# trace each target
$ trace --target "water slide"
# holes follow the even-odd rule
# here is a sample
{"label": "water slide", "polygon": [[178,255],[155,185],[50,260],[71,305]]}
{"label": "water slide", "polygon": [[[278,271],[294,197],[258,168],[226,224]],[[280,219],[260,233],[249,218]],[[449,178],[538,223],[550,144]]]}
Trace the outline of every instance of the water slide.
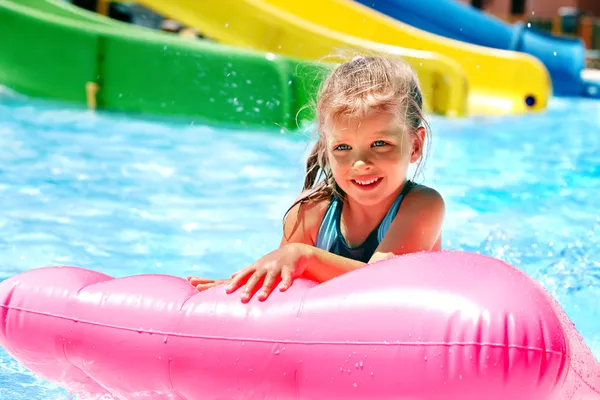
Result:
{"label": "water slide", "polygon": [[[468,78],[468,113],[473,114],[511,114],[544,109],[551,92],[551,84],[547,70],[536,58],[521,53],[489,49],[448,39],[419,30],[355,2],[343,0],[239,0],[234,7],[225,7],[221,0],[173,0],[168,2],[160,0],[135,0],[140,3],[167,17],[175,19],[188,26],[196,28],[206,35],[220,42],[242,47],[312,59],[321,59],[340,48],[350,48],[367,53],[380,50],[403,55],[417,70],[422,80],[427,86],[426,95],[432,96],[444,88],[445,79],[459,80],[459,73],[454,71],[449,59],[462,68]],[[424,50],[439,54],[444,63],[440,65],[433,56],[423,57],[415,50]],[[436,76],[433,88],[434,93],[427,93],[431,88],[433,69]],[[433,104],[434,111],[439,105]]]}
{"label": "water slide", "polygon": [[74,6],[63,0],[0,0],[0,84],[24,95],[106,110],[158,116],[174,117],[181,121],[266,130],[296,130],[298,124],[312,122],[310,110],[303,112],[314,97],[315,77],[321,75],[324,68],[313,63],[285,57],[265,54],[198,40],[188,40],[169,34],[120,22]]}
{"label": "water slide", "polygon": [[521,22],[512,25],[461,2],[456,0],[356,0],[359,2],[402,22],[431,33],[453,39],[486,47],[516,51],[530,54],[541,60],[549,71],[552,79],[554,94],[560,96],[593,96],[597,92],[600,97],[600,87],[596,87],[591,80],[585,79],[582,75],[585,65],[585,47],[580,39],[554,36],[536,29],[528,28]]}
{"label": "water slide", "polygon": [[[184,0],[133,0],[136,2],[160,14],[179,21],[190,27],[196,28],[206,37],[227,45],[302,58],[327,62],[340,62],[341,58],[325,58],[336,47],[340,48],[350,44],[356,49],[373,51],[376,47],[383,52],[406,59],[418,73],[421,81],[427,111],[449,116],[463,116],[468,113],[469,85],[464,71],[456,61],[448,57],[428,51],[407,49],[370,43],[364,40],[356,39],[347,40],[344,36],[306,22],[276,7],[261,1],[249,0],[235,1],[235,7],[227,7],[221,0],[204,0],[200,1]],[[99,0],[99,9],[106,9],[111,0]]]}

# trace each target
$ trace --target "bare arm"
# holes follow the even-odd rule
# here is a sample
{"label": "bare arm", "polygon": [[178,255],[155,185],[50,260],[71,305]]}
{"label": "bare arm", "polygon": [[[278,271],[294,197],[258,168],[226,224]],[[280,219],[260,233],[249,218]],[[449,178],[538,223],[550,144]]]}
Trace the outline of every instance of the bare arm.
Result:
{"label": "bare arm", "polygon": [[[415,252],[431,250],[440,235],[445,212],[444,202],[440,194],[435,190],[425,187],[420,187],[405,198],[402,207],[402,211],[393,221],[388,231],[368,263],[369,264],[395,256]],[[319,282],[327,281],[352,270],[363,267],[366,263],[350,259],[313,247],[314,248],[305,250],[307,255],[303,259],[306,268],[303,277]]]}
{"label": "bare arm", "polygon": [[302,276],[308,279],[321,283],[327,281],[343,274],[367,265],[365,262],[358,261],[334,254],[316,247],[312,246],[304,251],[306,255],[299,261],[302,263],[301,268],[305,268]]}
{"label": "bare arm", "polygon": [[422,186],[410,192],[405,199],[397,216],[392,223],[389,230],[379,245],[374,254],[368,262],[371,263],[399,255],[423,251],[431,251],[441,234],[445,211],[445,205],[442,197],[436,190]]}
{"label": "bare arm", "polygon": [[344,257],[343,257],[315,247],[316,237],[322,220],[329,202],[320,202],[322,203],[304,204],[301,208],[297,205],[292,208],[289,213],[284,225],[284,233],[280,247],[287,246],[294,246],[298,248],[295,250],[302,254],[298,261],[300,263],[299,268],[305,272],[301,276],[320,283],[334,278],[340,275],[363,266],[367,264]]}
{"label": "bare arm", "polygon": [[[302,276],[320,283],[367,265],[366,263],[339,256],[314,246],[319,227],[326,208],[324,201],[294,207],[289,213],[284,225],[284,234],[279,248],[261,258],[251,265],[238,272],[226,289],[227,293],[232,293],[243,285],[242,301],[249,301],[255,291],[261,286],[259,282],[263,280],[262,287],[259,291],[259,300],[265,300],[274,288],[277,281],[281,278],[280,290],[287,290],[295,277]],[[431,250],[440,235],[444,212],[444,204],[440,195],[432,189],[420,188],[406,196],[401,211],[392,223],[389,230],[373,256],[368,262],[371,263],[397,255],[426,250]]]}

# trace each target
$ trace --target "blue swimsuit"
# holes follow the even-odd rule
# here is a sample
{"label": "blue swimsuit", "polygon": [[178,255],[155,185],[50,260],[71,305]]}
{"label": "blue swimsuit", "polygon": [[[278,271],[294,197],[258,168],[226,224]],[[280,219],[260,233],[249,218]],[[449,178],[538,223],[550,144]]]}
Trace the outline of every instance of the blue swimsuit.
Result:
{"label": "blue swimsuit", "polygon": [[356,247],[349,247],[341,232],[340,223],[343,203],[338,197],[334,195],[325,214],[320,226],[316,241],[315,247],[328,251],[332,253],[366,263],[374,253],[380,242],[387,232],[398,211],[404,197],[415,185],[412,181],[407,181],[402,191],[396,199],[381,222],[368,236],[363,243]]}

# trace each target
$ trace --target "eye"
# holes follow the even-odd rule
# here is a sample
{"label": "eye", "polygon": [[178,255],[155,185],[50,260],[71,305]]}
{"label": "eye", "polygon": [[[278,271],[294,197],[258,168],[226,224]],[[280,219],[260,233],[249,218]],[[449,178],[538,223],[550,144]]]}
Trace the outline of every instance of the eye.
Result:
{"label": "eye", "polygon": [[373,142],[372,146],[375,147],[379,147],[387,145],[388,143],[382,140],[378,140],[374,142]]}
{"label": "eye", "polygon": [[337,146],[333,149],[335,150],[339,150],[341,151],[345,150],[349,150],[350,148],[351,147],[345,144],[341,144]]}

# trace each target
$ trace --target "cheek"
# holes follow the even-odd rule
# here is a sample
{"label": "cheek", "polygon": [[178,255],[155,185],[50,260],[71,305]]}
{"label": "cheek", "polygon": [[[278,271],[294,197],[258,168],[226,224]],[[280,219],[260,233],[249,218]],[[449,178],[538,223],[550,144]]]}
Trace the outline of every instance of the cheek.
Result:
{"label": "cheek", "polygon": [[404,146],[398,146],[386,152],[379,155],[378,159],[382,162],[389,164],[400,164],[404,163],[406,159],[410,156],[410,151]]}
{"label": "cheek", "polygon": [[346,157],[347,153],[342,152],[338,153],[334,153],[336,154],[330,152],[329,154],[328,152],[328,158],[329,164],[332,170],[339,170],[345,168],[349,162],[349,157]]}
{"label": "cheek", "polygon": [[347,165],[339,160],[333,159],[332,159],[330,163],[330,166],[333,177],[337,179],[346,174],[346,172],[348,169]]}

